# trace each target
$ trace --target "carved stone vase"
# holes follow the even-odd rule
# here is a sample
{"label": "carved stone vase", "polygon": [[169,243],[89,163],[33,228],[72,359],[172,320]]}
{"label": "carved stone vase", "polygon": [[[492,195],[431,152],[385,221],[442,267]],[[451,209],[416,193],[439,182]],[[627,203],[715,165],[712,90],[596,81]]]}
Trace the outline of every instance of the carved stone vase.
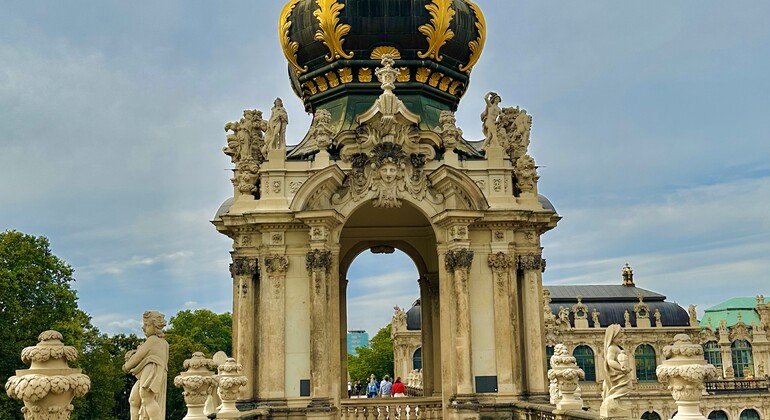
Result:
{"label": "carved stone vase", "polygon": [[73,409],[72,398],[84,396],[90,389],[91,383],[89,377],[81,373],[81,369],[71,369],[67,363],[77,360],[77,352],[75,348],[62,344],[62,335],[56,331],[50,330],[42,333],[38,337],[39,343],[33,347],[27,347],[22,351],[21,356],[23,362],[30,365],[30,369],[16,371],[16,375],[9,378],[5,386],[7,392],[10,397],[25,402],[22,410],[25,420],[68,420]]}
{"label": "carved stone vase", "polygon": [[203,353],[197,352],[193,354],[191,359],[185,360],[183,366],[187,371],[181,373],[174,380],[175,386],[180,387],[184,389],[183,395],[188,410],[186,415],[182,420],[209,420],[204,411],[204,405],[207,399],[217,386],[217,379],[211,369],[216,367],[215,363],[210,359],[206,359]]}
{"label": "carved stone vase", "polygon": [[664,347],[663,352],[666,359],[656,370],[659,382],[667,386],[671,393],[679,410],[672,420],[703,420],[707,419],[700,413],[700,403],[706,380],[717,376],[717,371],[715,367],[704,360],[704,353],[700,344],[693,343],[689,335],[685,334],[679,334],[674,337],[675,342],[673,345]]}
{"label": "carved stone vase", "polygon": [[234,358],[228,358],[226,362],[218,367],[218,393],[222,402],[222,407],[217,415],[217,419],[239,418],[240,413],[236,406],[236,401],[239,395],[240,388],[246,385],[247,381],[246,377],[240,374],[242,366],[236,362]]}
{"label": "carved stone vase", "polygon": [[576,365],[576,358],[571,356],[564,345],[557,344],[554,350],[554,354],[551,358],[551,364],[552,368],[548,372],[548,376],[549,380],[554,381],[558,392],[558,396],[555,400],[557,410],[581,410],[583,406],[583,401],[575,394],[578,387],[578,382],[585,377],[584,371]]}

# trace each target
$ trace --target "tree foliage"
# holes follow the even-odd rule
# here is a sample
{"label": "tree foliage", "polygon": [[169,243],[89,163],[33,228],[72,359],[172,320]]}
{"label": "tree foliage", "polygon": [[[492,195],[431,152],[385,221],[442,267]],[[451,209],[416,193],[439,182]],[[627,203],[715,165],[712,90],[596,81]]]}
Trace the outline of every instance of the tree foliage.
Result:
{"label": "tree foliage", "polygon": [[369,347],[360,347],[356,349],[358,356],[348,355],[348,370],[350,378],[354,382],[358,380],[365,384],[372,373],[377,378],[381,378],[387,375],[393,375],[394,365],[393,346],[391,336],[391,327],[389,323],[388,325],[379,330],[377,334],[370,340]]}

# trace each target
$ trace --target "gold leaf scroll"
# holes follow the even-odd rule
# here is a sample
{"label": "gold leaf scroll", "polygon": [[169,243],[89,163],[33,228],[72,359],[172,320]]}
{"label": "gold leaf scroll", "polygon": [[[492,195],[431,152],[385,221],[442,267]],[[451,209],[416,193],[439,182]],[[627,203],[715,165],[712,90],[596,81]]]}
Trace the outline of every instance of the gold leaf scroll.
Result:
{"label": "gold leaf scroll", "polygon": [[349,33],[351,26],[347,24],[339,24],[339,13],[346,5],[340,4],[335,0],[315,0],[320,9],[315,10],[313,14],[319,22],[320,28],[315,35],[315,40],[323,42],[328,48],[330,53],[325,58],[328,63],[341,58],[349,59],[353,57],[353,52],[346,53],[341,46],[344,42],[343,37]]}
{"label": "gold leaf scroll", "polygon": [[459,70],[470,74],[473,67],[478,61],[480,57],[485,44],[486,34],[486,25],[484,16],[479,6],[469,0],[465,0],[468,6],[472,9],[476,19],[475,25],[478,31],[479,35],[477,39],[469,42],[469,47],[471,51],[469,62],[465,65],[460,65]]}
{"label": "gold leaf scroll", "polygon": [[280,14],[279,23],[279,39],[285,56],[298,75],[308,71],[308,66],[302,67],[298,64],[297,53],[299,47],[299,43],[290,39],[289,32],[292,23],[289,19],[296,5],[301,0],[290,0],[284,7]]}
{"label": "gold leaf scroll", "polygon": [[431,3],[425,6],[431,16],[430,22],[419,27],[419,31],[427,37],[428,45],[428,49],[424,52],[418,54],[418,58],[430,58],[440,62],[443,58],[439,52],[441,47],[446,44],[446,42],[454,37],[454,33],[450,28],[450,24],[457,12],[451,6],[453,0],[431,0]]}

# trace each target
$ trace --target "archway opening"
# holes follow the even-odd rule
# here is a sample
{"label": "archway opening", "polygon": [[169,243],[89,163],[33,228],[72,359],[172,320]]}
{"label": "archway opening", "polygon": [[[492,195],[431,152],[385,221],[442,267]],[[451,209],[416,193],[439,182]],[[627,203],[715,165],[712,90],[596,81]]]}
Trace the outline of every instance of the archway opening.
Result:
{"label": "archway opening", "polygon": [[[340,236],[340,308],[344,313],[340,320],[342,332],[350,332],[349,336],[368,334],[369,348],[357,349],[345,343],[340,365],[343,383],[350,381],[355,394],[365,395],[372,374],[379,383],[387,374],[393,383],[397,377],[408,387],[419,383],[419,389],[408,389],[410,395],[425,395],[425,388],[431,396],[435,389],[434,384],[442,382],[433,377],[441,369],[434,369],[434,363],[440,363],[440,356],[431,357],[434,353],[431,349],[438,336],[438,326],[432,329],[432,318],[438,316],[438,287],[433,294],[429,291],[432,280],[437,287],[438,260],[434,231],[428,219],[416,208],[404,202],[401,208],[390,209],[376,208],[370,203],[364,203],[347,219]],[[415,369],[413,356],[420,349],[420,367]],[[428,328],[423,328],[427,317]]]}

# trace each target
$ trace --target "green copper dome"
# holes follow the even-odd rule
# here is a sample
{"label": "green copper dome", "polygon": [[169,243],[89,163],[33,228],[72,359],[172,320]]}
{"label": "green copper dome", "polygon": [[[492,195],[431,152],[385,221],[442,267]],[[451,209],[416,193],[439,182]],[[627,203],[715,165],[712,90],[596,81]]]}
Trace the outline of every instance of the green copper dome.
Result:
{"label": "green copper dome", "polygon": [[486,32],[484,17],[479,7],[469,0],[291,0],[284,6],[279,21],[279,35],[284,53],[289,63],[289,74],[294,91],[303,101],[307,110],[312,113],[319,108],[329,108],[367,109],[382,91],[374,72],[384,54],[392,55],[396,59],[395,67],[400,70],[395,92],[413,112],[422,116],[428,126],[436,126],[440,110],[455,110],[468,85],[471,70],[480,57],[485,42]]}

